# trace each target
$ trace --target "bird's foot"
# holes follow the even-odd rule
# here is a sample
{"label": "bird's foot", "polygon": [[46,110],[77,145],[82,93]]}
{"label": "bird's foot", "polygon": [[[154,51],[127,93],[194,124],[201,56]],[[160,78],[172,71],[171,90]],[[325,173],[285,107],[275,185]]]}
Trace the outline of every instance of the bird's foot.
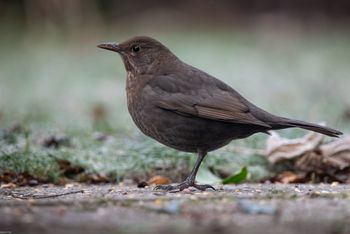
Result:
{"label": "bird's foot", "polygon": [[215,191],[217,190],[212,186],[207,184],[200,184],[200,185],[193,182],[192,182],[185,181],[181,183],[176,185],[159,185],[154,188],[154,190],[163,190],[169,192],[177,192],[182,191],[187,188],[192,187],[193,187],[199,190],[204,191],[207,189],[211,189]]}

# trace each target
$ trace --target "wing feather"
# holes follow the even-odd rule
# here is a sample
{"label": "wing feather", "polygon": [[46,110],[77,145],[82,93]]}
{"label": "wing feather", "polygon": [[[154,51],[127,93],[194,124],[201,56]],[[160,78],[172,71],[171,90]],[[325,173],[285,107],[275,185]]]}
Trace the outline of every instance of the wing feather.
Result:
{"label": "wing feather", "polygon": [[[208,86],[208,84],[202,86],[198,85],[198,80],[193,87],[188,83],[186,83],[182,80],[178,81],[178,78],[161,76],[150,82],[145,88],[149,95],[153,95],[155,101],[155,105],[161,108],[181,114],[219,121],[262,126],[262,127],[271,128],[271,126],[253,116],[250,111],[249,106],[244,103],[238,93],[229,89],[220,89],[218,85],[214,85]],[[172,85],[167,84],[171,81]]]}

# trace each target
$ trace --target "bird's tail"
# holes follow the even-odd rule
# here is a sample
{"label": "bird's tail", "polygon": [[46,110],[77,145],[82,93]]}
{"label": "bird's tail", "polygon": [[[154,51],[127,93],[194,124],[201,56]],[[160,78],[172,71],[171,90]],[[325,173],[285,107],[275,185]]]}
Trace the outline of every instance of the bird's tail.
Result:
{"label": "bird's tail", "polygon": [[293,127],[298,127],[303,129],[310,130],[316,132],[332,137],[338,137],[343,134],[343,133],[337,130],[324,126],[319,125],[297,120],[294,120],[286,118],[283,118],[279,119],[278,123],[274,123],[270,125],[275,129],[279,129]]}

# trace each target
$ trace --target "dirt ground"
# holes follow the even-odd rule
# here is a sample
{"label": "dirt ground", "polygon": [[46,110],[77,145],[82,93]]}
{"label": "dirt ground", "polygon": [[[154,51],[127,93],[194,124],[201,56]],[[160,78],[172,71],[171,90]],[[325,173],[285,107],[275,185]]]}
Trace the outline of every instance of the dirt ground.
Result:
{"label": "dirt ground", "polygon": [[166,193],[155,191],[150,188],[137,188],[131,185],[92,185],[70,184],[63,187],[50,185],[43,185],[35,187],[25,187],[0,190],[0,233],[170,233],[282,233],[286,234],[293,233],[328,233],[332,234],[345,233],[350,233],[350,226],[349,222],[350,214],[350,186],[335,184],[304,185],[260,184],[245,184],[234,186],[216,186],[217,191],[209,191],[201,192],[193,190],[188,190],[177,193]]}

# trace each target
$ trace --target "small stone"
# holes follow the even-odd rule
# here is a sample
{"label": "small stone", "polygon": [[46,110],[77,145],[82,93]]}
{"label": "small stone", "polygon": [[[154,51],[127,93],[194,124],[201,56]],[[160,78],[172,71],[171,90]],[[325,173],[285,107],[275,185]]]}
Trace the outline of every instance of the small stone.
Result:
{"label": "small stone", "polygon": [[181,206],[180,202],[176,200],[172,200],[172,201],[166,203],[164,207],[163,206],[163,210],[164,212],[172,214],[177,213],[180,211],[181,207]]}
{"label": "small stone", "polygon": [[150,185],[145,181],[140,181],[142,182],[138,183],[137,187],[140,188],[144,188]]}
{"label": "small stone", "polygon": [[165,202],[161,199],[157,199],[153,202],[157,205],[161,205]]}
{"label": "small stone", "polygon": [[31,186],[36,186],[40,183],[35,179],[32,179],[28,181],[28,185]]}
{"label": "small stone", "polygon": [[188,188],[184,188],[186,189],[182,190],[183,193],[188,194],[193,194],[193,192]]}
{"label": "small stone", "polygon": [[75,185],[71,183],[67,184],[63,187],[66,189],[73,188]]}
{"label": "small stone", "polygon": [[296,188],[295,187],[294,191],[300,193],[302,191],[300,189]]}
{"label": "small stone", "polygon": [[237,205],[239,209],[245,213],[250,214],[272,214],[276,213],[277,209],[278,208],[274,205],[268,204],[262,204],[248,200],[249,199],[240,199]]}
{"label": "small stone", "polygon": [[331,185],[333,187],[340,185],[339,184],[339,182],[332,182]]}

